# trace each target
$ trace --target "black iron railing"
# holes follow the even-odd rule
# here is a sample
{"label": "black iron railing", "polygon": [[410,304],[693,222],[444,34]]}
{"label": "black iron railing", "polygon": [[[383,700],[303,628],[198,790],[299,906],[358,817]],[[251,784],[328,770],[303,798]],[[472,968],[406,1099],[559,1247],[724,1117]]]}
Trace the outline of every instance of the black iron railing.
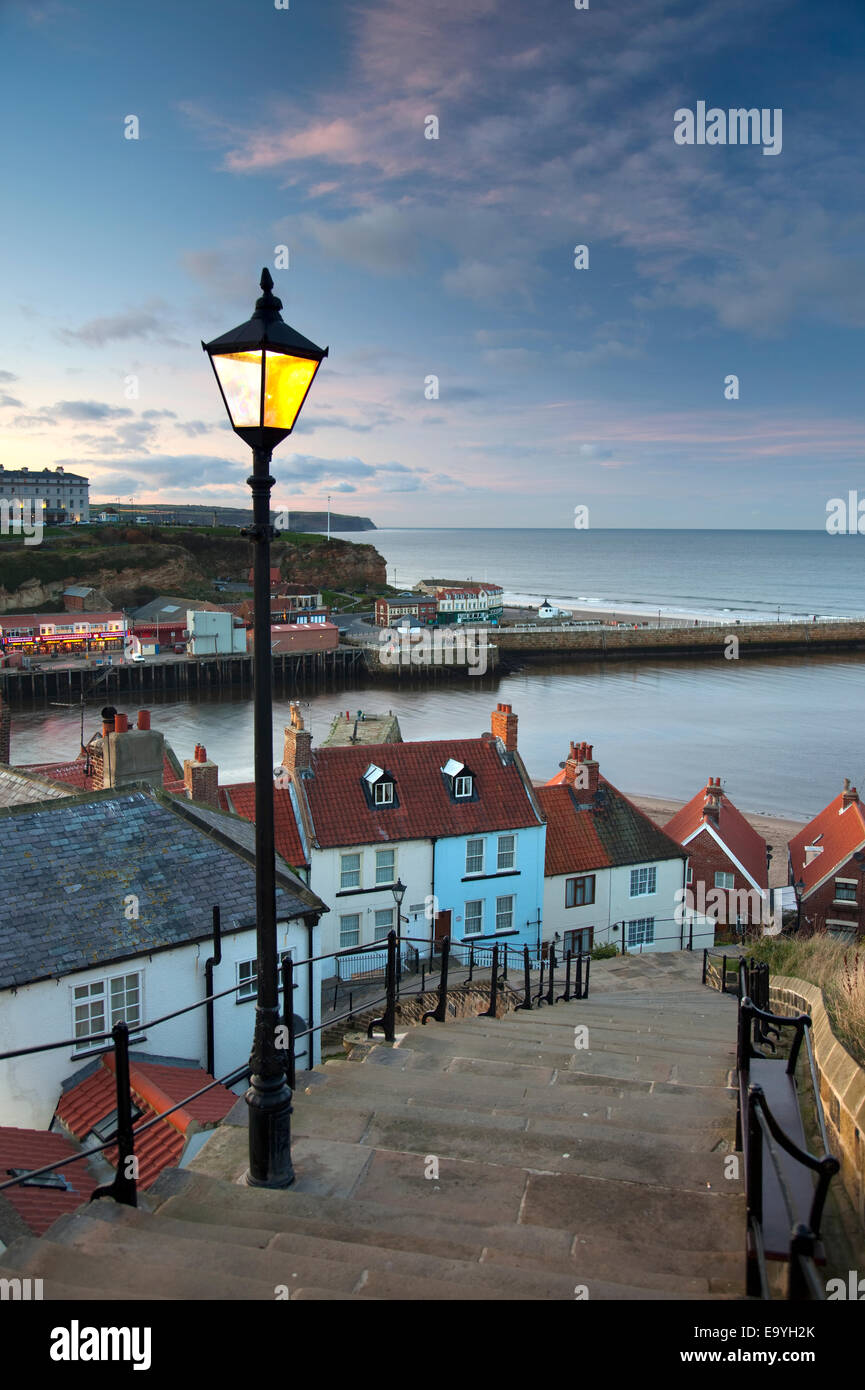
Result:
{"label": "black iron railing", "polygon": [[[495,1018],[497,995],[506,980],[509,950],[513,959],[516,948],[497,942],[490,948],[451,944],[448,938],[438,943],[438,951],[427,941],[390,933],[383,953],[381,943],[346,948],[294,961],[287,955],[281,964],[282,1008],[278,1049],[290,1088],[296,1087],[298,1043],[307,1038],[309,1048],[314,1035],[358,1015],[350,993],[349,1010],[297,1031],[293,1000],[296,969],[328,960],[336,963],[337,975],[345,957],[384,957],[384,993],[359,1004],[364,1014],[383,1002],[384,1014],[369,1025],[369,1037],[380,1028],[388,1041],[394,1041],[398,999],[427,992],[427,968],[432,975],[437,954],[439,958],[438,1004],[429,1016],[443,1022],[446,1017],[448,981],[463,972],[472,982],[477,972],[490,971],[490,1007],[484,1012]],[[139,1122],[133,1122],[129,1058],[130,1026],[124,1020],[105,1031],[0,1053],[0,1061],[64,1049],[94,1048],[104,1043],[103,1052],[114,1051],[117,1128],[109,1138],[78,1153],[0,1181],[0,1192],[116,1148],[114,1180],[92,1190],[90,1201],[107,1195],[126,1205],[137,1205],[138,1166],[134,1145],[147,1130],[219,1085],[230,1087],[249,1077],[248,1063],[215,1079],[165,1110]],[[204,998],[156,1018],[134,1024],[133,1033],[143,1033],[202,1007],[206,1010],[208,1063],[213,1059],[213,1002],[249,988],[248,981],[217,991],[210,990]],[[412,948],[421,973],[412,985],[401,972],[401,946]],[[530,972],[541,963],[524,947],[525,986],[522,1007],[531,1008]],[[588,994],[588,958],[573,958],[585,962],[585,975],[578,962],[579,991],[569,997],[582,998]],[[214,908],[215,965],[219,963],[219,912]],[[205,974],[208,987],[212,980],[212,969]],[[418,945],[430,953],[422,960]],[[568,956],[568,981],[571,962]]]}
{"label": "black iron railing", "polygon": [[[817,1271],[822,1219],[831,1179],[840,1169],[839,1160],[830,1151],[811,1037],[812,1020],[808,1014],[781,1016],[770,1010],[769,964],[741,956],[734,960],[720,952],[704,951],[703,984],[724,991],[737,993],[739,1002],[737,1025],[737,1071],[738,1093],[736,1148],[744,1153],[747,1229],[746,1290],[748,1296],[770,1299],[767,1261],[764,1169],[768,1160],[780,1195],[788,1234],[786,1257],[788,1264],[787,1299],[824,1301],[825,1292]],[[799,1104],[794,1075],[803,1046],[808,1059],[818,1127],[823,1150],[820,1158],[808,1152],[782,1128],[767,1099],[764,1086],[752,1079],[752,1063],[755,1059],[782,1068],[786,1085]],[[801,1193],[798,1205],[791,1186],[792,1171],[782,1154],[817,1176],[807,1213],[803,1213]],[[770,1060],[762,1049],[768,1047],[773,1054],[785,1028],[795,1030],[786,1060]],[[759,1074],[772,1080],[773,1092],[779,1076],[767,1070]],[[736,989],[731,989],[730,966],[735,971]]]}

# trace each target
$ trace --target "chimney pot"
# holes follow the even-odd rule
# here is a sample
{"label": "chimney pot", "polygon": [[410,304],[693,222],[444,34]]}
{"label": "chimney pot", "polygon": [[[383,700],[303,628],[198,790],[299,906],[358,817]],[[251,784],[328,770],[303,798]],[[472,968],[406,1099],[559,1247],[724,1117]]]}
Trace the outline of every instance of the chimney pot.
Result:
{"label": "chimney pot", "polygon": [[151,726],[150,721],[150,712],[147,710],[139,710],[137,718],[137,727],[141,730],[149,730]]}
{"label": "chimney pot", "polygon": [[195,760],[201,764],[207,761],[206,747],[202,745],[198,745],[196,749]]}
{"label": "chimney pot", "polygon": [[114,733],[123,733],[128,731],[128,716],[124,713],[116,713],[114,721]]}

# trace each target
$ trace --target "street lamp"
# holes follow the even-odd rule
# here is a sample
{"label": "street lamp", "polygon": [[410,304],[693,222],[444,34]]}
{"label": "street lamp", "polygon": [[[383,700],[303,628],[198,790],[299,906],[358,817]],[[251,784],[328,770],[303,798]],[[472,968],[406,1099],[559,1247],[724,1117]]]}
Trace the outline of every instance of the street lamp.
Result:
{"label": "street lamp", "polygon": [[396,907],[396,928],[397,942],[398,962],[401,958],[401,924],[404,919],[401,914],[401,910],[404,897],[408,887],[399,878],[396,883],[392,885],[391,890]]}
{"label": "street lamp", "polygon": [[801,919],[802,899],[805,886],[803,878],[800,876],[799,880],[793,884],[797,908],[797,919],[796,930],[798,935],[801,925]]}
{"label": "street lamp", "polygon": [[276,534],[270,522],[270,494],[276,480],[268,472],[274,447],[292,432],[321,361],[329,353],[292,329],[281,319],[282,302],[272,294],[273,279],[265,267],[260,279],[261,293],[251,319],[201,347],[208,354],[232,428],[253,451],[253,473],[247,480],[253,496],[253,526],[244,532],[254,542],[254,687],[257,994],[255,1029],[250,1060],[250,1086],[245,1095],[249,1109],[249,1168],[245,1178],[248,1185],[281,1188],[294,1182],[290,1150],[291,1094],[276,1047],[276,1029],[279,1023],[273,790],[272,669],[270,634],[270,543]]}

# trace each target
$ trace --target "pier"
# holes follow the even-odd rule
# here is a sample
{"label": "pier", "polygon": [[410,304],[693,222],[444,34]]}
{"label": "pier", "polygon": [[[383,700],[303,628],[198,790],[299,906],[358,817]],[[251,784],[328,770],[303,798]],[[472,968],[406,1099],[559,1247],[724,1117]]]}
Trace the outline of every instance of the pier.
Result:
{"label": "pier", "polygon": [[[252,654],[237,654],[104,665],[97,667],[60,665],[46,661],[38,670],[0,669],[0,692],[8,705],[80,698],[98,699],[102,693],[147,696],[164,695],[182,700],[197,694],[233,688],[252,693]],[[363,682],[368,675],[362,650],[341,646],[330,650],[278,653],[272,657],[274,687],[285,693],[349,689]]]}

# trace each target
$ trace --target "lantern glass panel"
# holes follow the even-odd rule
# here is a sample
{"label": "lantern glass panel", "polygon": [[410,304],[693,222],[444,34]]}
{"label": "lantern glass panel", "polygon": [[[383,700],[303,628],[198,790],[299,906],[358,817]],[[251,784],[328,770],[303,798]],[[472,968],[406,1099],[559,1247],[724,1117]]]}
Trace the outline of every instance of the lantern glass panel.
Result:
{"label": "lantern glass panel", "polygon": [[319,361],[266,351],[265,399],[262,424],[266,427],[288,430],[292,429],[311,383],[319,365]]}
{"label": "lantern glass panel", "polygon": [[224,395],[233,427],[238,428],[258,427],[260,423],[261,373],[261,351],[249,351],[236,353],[214,355],[212,361]]}

